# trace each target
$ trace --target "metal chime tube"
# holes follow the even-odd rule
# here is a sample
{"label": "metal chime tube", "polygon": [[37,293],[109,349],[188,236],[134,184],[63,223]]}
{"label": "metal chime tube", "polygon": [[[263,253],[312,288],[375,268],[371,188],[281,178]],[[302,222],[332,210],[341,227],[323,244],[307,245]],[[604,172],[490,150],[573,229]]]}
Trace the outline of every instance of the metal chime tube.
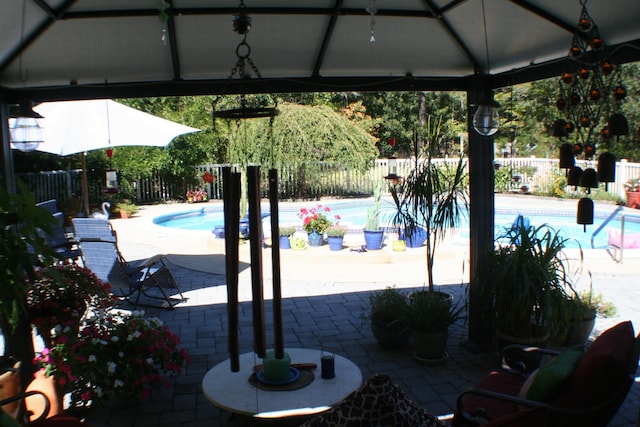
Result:
{"label": "metal chime tube", "polygon": [[231,173],[231,167],[222,167],[223,185],[224,219],[225,239],[225,258],[227,289],[228,335],[228,349],[230,356],[231,371],[236,372],[240,371],[238,333],[238,285],[239,263],[238,242],[239,244],[239,207],[241,186],[239,173]]}
{"label": "metal chime tube", "polygon": [[252,295],[254,341],[254,350],[258,357],[264,358],[266,355],[266,335],[262,272],[262,223],[260,202],[261,198],[260,187],[260,166],[247,166],[248,189],[250,244]]}
{"label": "metal chime tube", "polygon": [[284,343],[282,305],[280,265],[279,224],[278,197],[279,193],[278,184],[278,173],[276,169],[269,169],[269,192],[272,247],[273,309],[274,335],[274,347],[276,359],[284,359]]}

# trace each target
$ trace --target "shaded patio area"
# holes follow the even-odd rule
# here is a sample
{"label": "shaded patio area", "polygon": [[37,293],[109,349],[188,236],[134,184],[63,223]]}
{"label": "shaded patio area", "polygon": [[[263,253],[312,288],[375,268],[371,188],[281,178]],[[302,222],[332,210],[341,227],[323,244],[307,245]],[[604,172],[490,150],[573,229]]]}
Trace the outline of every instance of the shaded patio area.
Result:
{"label": "shaded patio area", "polygon": [[[358,364],[365,379],[378,372],[388,373],[418,405],[445,418],[452,413],[458,392],[471,385],[489,371],[499,366],[496,354],[473,354],[461,344],[467,339],[467,324],[461,320],[450,328],[449,347],[450,358],[441,366],[423,366],[413,359],[410,347],[400,351],[391,352],[382,350],[375,341],[368,324],[362,321],[371,291],[393,284],[409,289],[422,287],[420,279],[409,277],[395,281],[389,274],[368,285],[351,276],[340,280],[313,276],[306,280],[290,279],[285,284],[292,294],[284,297],[285,346],[290,347],[329,348]],[[237,426],[252,425],[248,420],[218,409],[205,398],[201,390],[201,379],[209,369],[228,358],[227,343],[225,279],[223,275],[196,271],[173,264],[170,267],[183,291],[190,297],[173,311],[148,309],[146,314],[159,317],[178,334],[193,360],[184,374],[173,379],[170,390],[153,392],[150,400],[124,410],[93,409],[87,421],[91,426],[177,426]],[[640,290],[637,286],[638,261],[630,258],[620,270],[613,262],[608,269],[594,271],[594,288],[616,304],[619,314],[613,318],[597,320],[595,334],[627,318],[640,326],[640,311],[631,302],[640,297]],[[636,426],[640,396],[640,385],[635,383],[623,405],[610,426]],[[241,303],[240,352],[252,351],[251,304],[245,300]],[[155,248],[143,246],[127,238],[127,233],[119,231],[119,242],[129,259],[135,251],[142,257]],[[465,286],[441,273],[442,278],[435,277],[442,289],[454,294],[456,298],[464,298]],[[121,230],[134,224],[116,219],[114,227]],[[267,319],[271,321],[271,301],[266,301]],[[248,287],[248,281],[241,280],[239,288]],[[283,425],[276,422],[262,425]],[[271,286],[265,279],[265,289]]]}

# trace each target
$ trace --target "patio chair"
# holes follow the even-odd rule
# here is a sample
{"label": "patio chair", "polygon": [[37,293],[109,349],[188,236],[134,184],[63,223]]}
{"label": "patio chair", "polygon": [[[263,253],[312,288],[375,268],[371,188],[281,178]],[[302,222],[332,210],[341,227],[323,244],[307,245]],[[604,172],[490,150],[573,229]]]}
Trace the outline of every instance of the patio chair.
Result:
{"label": "patio chair", "polygon": [[[640,351],[640,336],[636,337],[630,321],[620,323],[604,332],[582,353],[582,349],[570,348],[562,352],[523,346],[510,346],[505,349],[509,369],[491,373],[473,387],[461,393],[457,398],[456,409],[452,425],[456,427],[479,426],[560,426],[574,425],[597,427],[605,426],[615,414],[624,400],[634,380]],[[532,354],[553,356],[552,360],[536,369],[528,376],[519,373],[532,371],[523,360],[535,360]]]}
{"label": "patio chair", "polygon": [[73,262],[79,258],[79,252],[72,237],[68,235],[64,225],[64,213],[58,210],[56,199],[46,201],[36,204],[36,206],[43,208],[50,212],[54,219],[50,232],[48,233],[43,230],[39,230],[39,234],[54,251],[60,260],[67,262]]}
{"label": "patio chair", "polygon": [[115,232],[108,220],[93,218],[73,218],[72,221],[74,232],[74,236],[77,241],[89,239],[93,240],[97,239],[112,242],[117,242],[117,237]]}
{"label": "patio chair", "polygon": [[[107,221],[96,219],[88,219],[100,224],[90,224],[84,229],[85,222],[73,219],[74,227],[78,232],[75,236],[81,236],[78,241],[84,265],[94,273],[102,281],[111,285],[112,289],[118,289],[119,295],[135,307],[139,305],[155,305],[140,301],[141,296],[162,301],[160,307],[173,309],[175,305],[183,301],[184,297],[173,276],[165,263],[163,255],[156,255],[146,259],[129,262],[121,255],[117,245],[117,237]],[[171,288],[178,294],[180,298],[173,298],[167,293]],[[88,229],[93,229],[96,237],[89,237]],[[109,233],[104,223],[109,226]]]}
{"label": "patio chair", "polygon": [[7,427],[19,427],[23,426],[28,427],[81,427],[86,425],[75,417],[63,413],[57,414],[50,414],[51,405],[47,393],[39,390],[31,390],[23,393],[19,393],[13,396],[0,400],[0,407],[29,399],[33,402],[24,415],[19,417],[21,422],[17,421],[9,415],[0,410],[0,426]]}

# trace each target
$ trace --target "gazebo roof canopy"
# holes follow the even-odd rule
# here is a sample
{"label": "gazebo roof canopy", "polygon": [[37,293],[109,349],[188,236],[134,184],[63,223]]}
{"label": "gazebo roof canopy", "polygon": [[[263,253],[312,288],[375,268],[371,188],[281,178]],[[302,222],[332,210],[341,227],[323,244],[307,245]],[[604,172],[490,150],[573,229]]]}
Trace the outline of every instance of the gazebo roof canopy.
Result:
{"label": "gazebo roof canopy", "polygon": [[[566,59],[581,12],[580,0],[313,0],[246,0],[246,11],[254,21],[247,38],[251,58],[263,77],[249,80],[228,79],[237,60],[236,48],[243,38],[232,30],[232,17],[238,13],[239,0],[166,0],[166,25],[160,18],[161,0],[6,0],[0,15],[0,84],[9,100],[27,97],[38,101],[81,98],[257,92],[368,90],[468,90],[475,74],[491,74],[491,86],[496,87],[558,75],[573,64]],[[640,60],[640,0],[591,0],[586,4],[614,63]],[[368,12],[373,5],[377,10],[373,16]],[[369,42],[373,28],[375,43]]]}

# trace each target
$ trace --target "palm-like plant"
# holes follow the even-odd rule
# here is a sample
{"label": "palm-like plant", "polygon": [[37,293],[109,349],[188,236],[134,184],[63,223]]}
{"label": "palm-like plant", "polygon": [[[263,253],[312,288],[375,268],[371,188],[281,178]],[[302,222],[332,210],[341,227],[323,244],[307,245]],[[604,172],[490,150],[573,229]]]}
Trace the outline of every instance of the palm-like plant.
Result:
{"label": "palm-like plant", "polygon": [[417,158],[417,141],[416,144],[416,162],[414,168],[401,184],[391,186],[390,191],[395,204],[398,208],[392,221],[404,228],[405,235],[412,233],[418,226],[426,230],[426,251],[427,281],[430,292],[434,290],[433,271],[434,260],[437,247],[450,231],[458,227],[468,208],[468,198],[466,166],[462,158],[454,165],[437,166],[431,162],[437,149],[435,142],[440,138],[442,130],[441,121],[433,125],[429,122],[423,132],[427,142],[424,158]]}

